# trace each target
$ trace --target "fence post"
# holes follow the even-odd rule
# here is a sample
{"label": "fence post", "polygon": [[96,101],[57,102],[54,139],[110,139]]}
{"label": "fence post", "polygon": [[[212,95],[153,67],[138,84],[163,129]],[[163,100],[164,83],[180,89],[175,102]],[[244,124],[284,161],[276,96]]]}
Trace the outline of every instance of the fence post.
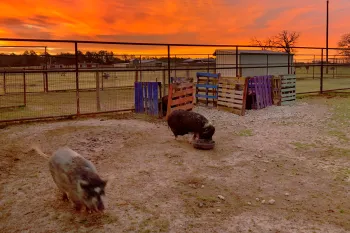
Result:
{"label": "fence post", "polygon": [[103,71],[102,74],[101,85],[101,89],[103,92],[104,88],[104,77],[106,76],[103,75]]}
{"label": "fence post", "polygon": [[75,43],[75,63],[76,79],[76,93],[77,115],[80,115],[80,107],[79,90],[79,78],[78,61],[78,44],[77,42],[73,42]]}
{"label": "fence post", "polygon": [[27,102],[26,97],[26,80],[25,69],[22,70],[24,70],[23,73],[23,81],[24,91],[23,89],[24,93],[24,105],[25,107]]}
{"label": "fence post", "polygon": [[173,57],[175,58],[174,61],[174,73],[175,79],[177,77],[176,73],[177,69],[176,64],[176,55]]}
{"label": "fence post", "polygon": [[315,56],[314,54],[313,65],[313,80],[315,77]]}
{"label": "fence post", "polygon": [[43,77],[44,81],[43,80],[44,87],[44,92],[48,92],[48,80],[47,65],[47,48],[45,45],[45,71],[43,76],[45,77]]}
{"label": "fence post", "polygon": [[6,94],[6,72],[4,69],[3,78],[3,84],[4,94]]}
{"label": "fence post", "polygon": [[288,74],[290,74],[290,67],[291,69],[290,64],[291,66],[290,61],[290,51],[288,51]]}
{"label": "fence post", "polygon": [[266,54],[267,58],[267,62],[266,71],[266,75],[269,75],[269,58],[268,54]]}
{"label": "fence post", "polygon": [[140,82],[142,82],[142,64],[141,63],[142,55],[140,55],[140,60],[139,64],[140,70]]}
{"label": "fence post", "polygon": [[45,78],[46,82],[45,81],[46,88],[46,92],[49,92],[48,85],[48,74],[46,70],[45,74]]}
{"label": "fence post", "polygon": [[96,99],[97,107],[97,111],[100,111],[101,110],[100,99],[100,82],[99,71],[97,71],[96,74]]}
{"label": "fence post", "polygon": [[170,59],[170,45],[167,45],[168,55],[167,53],[168,57],[168,81],[169,87],[171,82],[170,78],[171,74]]}
{"label": "fence post", "polygon": [[135,82],[138,82],[138,68],[136,65],[135,70]]}
{"label": "fence post", "polygon": [[166,75],[165,68],[163,68],[162,72],[163,76],[163,80],[162,78],[163,84],[163,96],[167,95],[166,94]]}
{"label": "fence post", "polygon": [[186,73],[186,78],[189,79],[190,77],[190,65],[189,64],[185,65],[187,66]]}
{"label": "fence post", "polygon": [[238,46],[236,46],[236,77],[239,77],[238,66],[238,58],[239,60],[238,53]]}
{"label": "fence post", "polygon": [[46,92],[45,79],[45,70],[43,73],[43,92],[45,93]]}
{"label": "fence post", "polygon": [[208,54],[207,67],[207,72],[208,74],[210,70],[209,63],[209,54]]}
{"label": "fence post", "polygon": [[323,64],[323,49],[321,49],[321,70],[320,85],[320,94],[324,93],[323,92],[323,67],[324,69]]}

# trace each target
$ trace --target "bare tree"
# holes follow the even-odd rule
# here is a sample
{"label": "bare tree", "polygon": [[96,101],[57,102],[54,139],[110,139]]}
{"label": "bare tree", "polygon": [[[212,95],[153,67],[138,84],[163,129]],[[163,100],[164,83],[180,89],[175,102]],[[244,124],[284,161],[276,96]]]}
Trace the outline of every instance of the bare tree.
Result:
{"label": "bare tree", "polygon": [[258,39],[255,36],[251,41],[252,44],[255,45],[259,46],[263,50],[273,49],[273,46],[275,46],[275,43],[272,38],[268,38],[263,41]]}
{"label": "bare tree", "polygon": [[344,50],[340,51],[340,55],[341,54],[345,56],[349,58],[347,59],[350,59],[350,33],[349,33],[342,35],[341,38],[338,43],[338,47],[347,49],[349,50]]}
{"label": "bare tree", "polygon": [[[283,31],[277,34],[276,36],[270,37],[264,40],[259,40],[254,37],[252,40],[252,44],[261,47],[263,51],[264,50],[270,49],[271,50],[276,50],[280,51],[281,50],[290,53],[294,51],[293,47],[295,47],[297,43],[300,36],[301,35],[297,32],[290,32],[286,30],[283,30]],[[281,48],[276,48],[276,47],[280,47]]]}

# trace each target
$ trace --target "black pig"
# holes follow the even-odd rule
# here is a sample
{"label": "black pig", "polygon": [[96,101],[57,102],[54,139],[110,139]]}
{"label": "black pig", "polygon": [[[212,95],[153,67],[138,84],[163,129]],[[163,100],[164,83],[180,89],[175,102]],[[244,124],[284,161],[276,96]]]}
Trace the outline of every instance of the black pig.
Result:
{"label": "black pig", "polygon": [[189,133],[194,133],[193,140],[195,140],[196,138],[208,140],[212,140],[212,137],[215,132],[215,128],[210,121],[209,121],[202,115],[193,111],[189,111],[178,109],[171,112],[167,120],[168,125],[173,133],[176,139],[178,135],[182,136]]}
{"label": "black pig", "polygon": [[163,116],[166,116],[167,112],[168,99],[168,95],[166,95],[162,97],[162,110]]}

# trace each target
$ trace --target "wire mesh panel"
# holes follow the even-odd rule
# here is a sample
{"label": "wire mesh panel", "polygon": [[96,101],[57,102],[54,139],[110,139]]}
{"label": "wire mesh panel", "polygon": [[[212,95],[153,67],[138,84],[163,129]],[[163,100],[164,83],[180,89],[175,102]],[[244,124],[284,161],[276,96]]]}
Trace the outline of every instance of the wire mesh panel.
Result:
{"label": "wire mesh panel", "polygon": [[53,91],[75,91],[76,87],[76,77],[75,72],[62,70],[63,71],[57,72],[48,72],[47,85],[47,90],[48,92]]}
{"label": "wire mesh panel", "polygon": [[6,89],[5,84],[6,86],[5,81],[5,73],[3,73],[1,74],[0,72],[0,77],[1,75],[0,80],[0,96],[3,95],[5,95],[5,87]]}
{"label": "wire mesh panel", "polygon": [[[134,96],[133,89],[132,85],[134,81],[134,77],[126,72],[114,72],[115,77],[105,76],[106,72],[102,71],[86,71],[82,72],[79,72],[79,93],[80,109],[81,113],[87,113],[100,112],[113,111],[124,110],[133,108],[133,100]],[[119,75],[120,79],[118,77]]]}
{"label": "wire mesh panel", "polygon": [[27,72],[25,73],[6,73],[5,78],[5,84],[4,86],[4,78],[2,84],[5,89],[4,95],[0,95],[0,108],[2,109],[0,115],[0,120],[8,120],[28,118],[35,118],[56,116],[71,115],[76,113],[76,103],[75,92],[70,91],[60,92],[52,91],[48,93],[44,91],[44,83],[42,73],[33,73]]}
{"label": "wire mesh panel", "polygon": [[24,86],[25,78],[24,73],[3,73],[2,76],[1,80],[0,103],[0,108],[17,107],[23,107],[25,104],[25,91]]}
{"label": "wire mesh panel", "polygon": [[350,87],[350,64],[346,63],[332,63],[334,64],[330,64],[326,67],[324,67],[324,75],[323,86],[324,84],[323,90],[341,89]]}
{"label": "wire mesh panel", "polygon": [[30,73],[26,72],[26,89],[27,93],[33,93],[44,92],[45,88],[45,75],[44,77],[43,73]]}

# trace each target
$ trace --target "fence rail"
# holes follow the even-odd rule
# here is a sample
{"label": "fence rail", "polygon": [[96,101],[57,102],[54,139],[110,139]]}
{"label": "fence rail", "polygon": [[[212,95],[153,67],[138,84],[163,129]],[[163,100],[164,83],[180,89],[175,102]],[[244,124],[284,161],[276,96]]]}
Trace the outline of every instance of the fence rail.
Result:
{"label": "fence rail", "polygon": [[[350,58],[339,55],[334,55],[333,63],[325,63],[324,48],[316,47],[294,47],[294,49],[312,50],[314,54],[296,53],[287,53],[281,54],[258,51],[253,52],[245,49],[259,48],[259,46],[241,45],[209,45],[141,43],[89,41],[51,40],[17,39],[0,38],[0,41],[16,42],[64,43],[73,45],[74,53],[61,68],[50,68],[47,63],[43,65],[2,67],[2,59],[6,59],[5,55],[0,57],[0,122],[5,122],[35,119],[44,119],[54,117],[67,117],[83,115],[124,111],[130,111],[134,109],[134,83],[139,81],[148,82],[160,81],[163,96],[167,94],[170,77],[183,77],[196,79],[196,72],[221,73],[221,76],[230,76],[235,77],[261,75],[286,74],[295,73],[297,78],[297,94],[321,93],[331,91],[350,90]],[[167,53],[163,55],[163,60],[156,65],[142,64],[142,55],[138,57],[140,63],[123,62],[107,65],[98,64],[94,67],[88,68],[80,67],[81,55],[77,49],[83,44],[114,45],[160,46],[165,48]],[[204,58],[202,63],[184,62],[179,53],[170,52],[178,47],[211,47],[225,51],[220,54],[216,54],[216,59],[211,59],[212,54],[202,54]],[[345,49],[329,48],[341,52]],[[47,62],[47,55],[40,59]],[[276,49],[281,47],[272,47]]]}

